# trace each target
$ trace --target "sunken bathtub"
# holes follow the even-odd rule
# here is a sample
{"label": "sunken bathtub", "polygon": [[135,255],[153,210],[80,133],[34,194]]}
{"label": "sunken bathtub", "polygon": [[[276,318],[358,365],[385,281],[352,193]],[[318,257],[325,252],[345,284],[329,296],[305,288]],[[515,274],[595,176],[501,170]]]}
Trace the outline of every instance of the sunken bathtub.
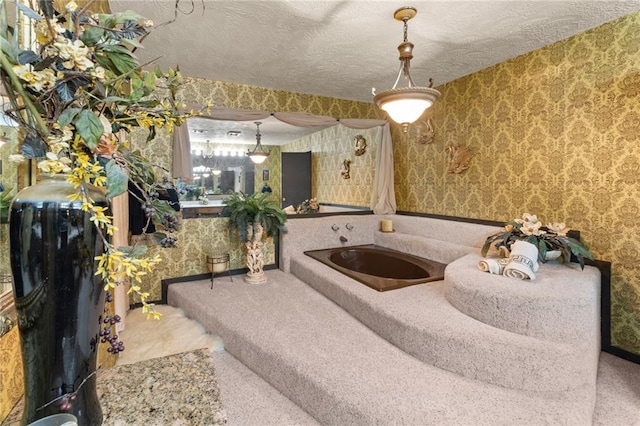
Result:
{"label": "sunken bathtub", "polygon": [[305,254],[358,281],[378,291],[386,291],[443,279],[446,265],[441,263],[393,250],[380,246],[370,244],[357,246],[305,251]]}

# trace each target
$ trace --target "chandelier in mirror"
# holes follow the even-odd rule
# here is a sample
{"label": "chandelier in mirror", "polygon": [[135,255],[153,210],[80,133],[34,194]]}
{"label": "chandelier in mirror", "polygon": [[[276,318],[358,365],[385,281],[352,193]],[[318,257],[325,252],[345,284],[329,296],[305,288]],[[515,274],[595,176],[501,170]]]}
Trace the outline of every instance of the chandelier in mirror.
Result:
{"label": "chandelier in mirror", "polygon": [[257,143],[255,147],[252,151],[248,151],[247,155],[251,160],[254,164],[260,164],[264,162],[270,153],[264,149],[261,144],[261,136],[259,128],[261,122],[253,122],[257,125],[256,137]]}
{"label": "chandelier in mirror", "polygon": [[[396,10],[394,14],[395,19],[403,22],[404,28],[404,41],[398,46],[400,66],[395,83],[392,89],[375,94],[375,87],[372,92],[374,96],[373,100],[375,105],[388,113],[391,119],[402,125],[405,133],[410,124],[417,120],[440,96],[440,92],[432,88],[433,81],[429,78],[429,87],[421,87],[415,86],[409,71],[414,45],[408,41],[408,21],[417,15],[417,10],[413,7],[403,7]],[[408,82],[406,87],[397,87],[402,76]]]}

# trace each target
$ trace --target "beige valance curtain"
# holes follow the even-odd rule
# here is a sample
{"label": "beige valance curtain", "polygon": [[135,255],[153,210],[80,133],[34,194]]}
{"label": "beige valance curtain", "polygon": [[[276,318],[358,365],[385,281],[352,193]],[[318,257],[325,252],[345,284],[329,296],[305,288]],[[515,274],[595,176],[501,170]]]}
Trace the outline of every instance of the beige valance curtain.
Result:
{"label": "beige valance curtain", "polygon": [[[371,206],[374,214],[393,214],[396,210],[396,204],[394,188],[393,149],[389,123],[385,120],[373,119],[338,119],[327,116],[318,116],[303,112],[278,112],[254,111],[227,109],[212,109],[200,116],[218,120],[241,121],[252,121],[264,119],[272,115],[277,119],[292,125],[301,127],[316,126],[328,126],[340,124],[353,129],[367,129],[382,126],[381,138],[378,142],[378,152],[375,169],[374,186],[372,191]],[[186,123],[176,128],[174,136],[173,177],[189,181],[193,179],[190,142]],[[189,106],[188,109],[199,109]]]}

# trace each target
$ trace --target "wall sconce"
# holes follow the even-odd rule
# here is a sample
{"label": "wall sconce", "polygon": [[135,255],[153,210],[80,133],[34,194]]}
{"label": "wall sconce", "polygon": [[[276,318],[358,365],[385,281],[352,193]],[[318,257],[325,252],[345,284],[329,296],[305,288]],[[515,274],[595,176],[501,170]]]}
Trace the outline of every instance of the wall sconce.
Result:
{"label": "wall sconce", "polygon": [[[410,75],[410,61],[413,57],[412,53],[414,46],[407,38],[408,28],[407,22],[418,14],[415,7],[403,7],[396,10],[394,14],[395,19],[403,22],[404,28],[404,41],[398,46],[400,66],[395,83],[392,89],[375,94],[375,88],[371,91],[374,95],[373,100],[376,106],[387,112],[392,120],[402,125],[404,132],[407,132],[408,126],[419,118],[440,96],[440,92],[432,88],[433,81],[429,78],[429,87],[416,87]],[[396,88],[402,75],[407,82],[408,86],[403,88]]]}
{"label": "wall sconce", "polygon": [[361,135],[356,135],[354,139],[355,141],[355,155],[358,156],[365,154],[367,146],[366,139]]}
{"label": "wall sconce", "polygon": [[350,168],[351,160],[346,159],[344,160],[343,161],[343,167],[341,171],[341,177],[344,179],[350,179]]}
{"label": "wall sconce", "polygon": [[259,125],[263,123],[259,122],[255,122],[257,129],[256,136],[257,144],[253,151],[248,151],[247,156],[256,164],[260,164],[264,162],[270,153],[264,149],[261,144],[261,135],[259,129]]}
{"label": "wall sconce", "polygon": [[435,131],[430,117],[426,122],[424,126],[420,125],[415,126],[416,130],[416,142],[423,145],[429,144],[433,143],[435,136]]}
{"label": "wall sconce", "polygon": [[473,156],[472,151],[466,146],[462,145],[452,146],[447,146],[446,150],[448,157],[449,164],[447,169],[448,173],[458,174],[469,168],[471,160]]}

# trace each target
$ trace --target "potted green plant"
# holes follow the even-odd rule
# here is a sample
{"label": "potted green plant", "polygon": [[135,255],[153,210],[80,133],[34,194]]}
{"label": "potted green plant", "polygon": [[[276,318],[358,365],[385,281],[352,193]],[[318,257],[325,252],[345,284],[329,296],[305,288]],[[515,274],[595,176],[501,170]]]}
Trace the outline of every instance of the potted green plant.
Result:
{"label": "potted green plant", "polygon": [[287,219],[286,214],[277,204],[268,193],[256,193],[249,195],[243,193],[231,194],[225,202],[225,206],[222,211],[222,216],[229,218],[228,226],[231,236],[237,238],[247,248],[247,256],[246,265],[249,270],[245,278],[245,282],[256,284],[265,283],[267,279],[264,273],[263,240],[274,235],[279,231],[286,232],[284,225]]}
{"label": "potted green plant", "polygon": [[[539,261],[543,263],[550,259],[557,258],[562,262],[568,262],[573,254],[583,270],[584,268],[584,258],[593,260],[593,256],[584,244],[574,238],[567,236],[570,229],[563,223],[550,223],[545,226],[538,220],[537,215],[532,215],[528,213],[524,213],[522,218],[507,222],[501,231],[488,237],[481,250],[481,254],[486,257],[488,251],[493,243],[503,257],[507,257],[514,242],[520,240],[529,242],[538,248]],[[550,256],[552,252],[556,252],[556,256]]]}

